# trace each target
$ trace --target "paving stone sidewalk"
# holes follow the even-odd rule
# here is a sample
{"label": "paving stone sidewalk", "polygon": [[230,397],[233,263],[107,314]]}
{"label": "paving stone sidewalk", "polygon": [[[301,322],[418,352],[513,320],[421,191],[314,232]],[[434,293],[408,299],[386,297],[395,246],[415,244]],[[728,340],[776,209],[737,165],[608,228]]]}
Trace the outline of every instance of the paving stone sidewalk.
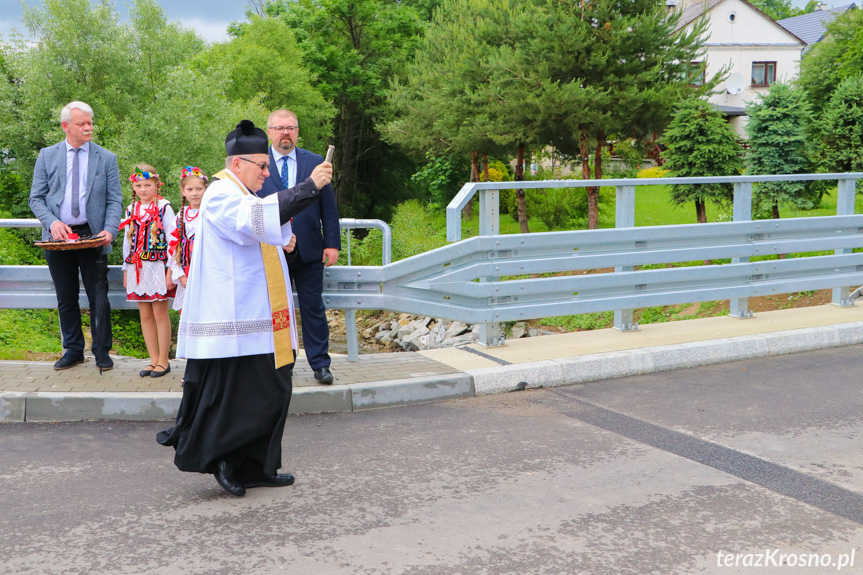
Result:
{"label": "paving stone sidewalk", "polygon": [[[120,356],[112,356],[115,365],[112,370],[99,373],[92,355],[88,354],[85,363],[60,371],[53,370],[53,362],[27,361],[0,361],[0,392],[182,392],[182,378],[185,367],[185,360],[171,360],[171,372],[160,378],[140,377],[139,373],[147,364],[146,360]],[[333,356],[331,368],[335,386],[439,376],[460,373],[457,369],[415,353],[384,353],[378,354],[360,355],[358,362],[349,362],[345,356]],[[329,387],[318,383],[304,357],[300,357],[294,370],[293,385],[298,388]]]}

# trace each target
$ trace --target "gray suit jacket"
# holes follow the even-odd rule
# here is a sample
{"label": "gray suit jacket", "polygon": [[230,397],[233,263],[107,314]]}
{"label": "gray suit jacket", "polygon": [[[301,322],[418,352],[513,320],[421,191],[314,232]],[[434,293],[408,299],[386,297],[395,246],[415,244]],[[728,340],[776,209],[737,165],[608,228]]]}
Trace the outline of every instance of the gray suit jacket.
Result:
{"label": "gray suit jacket", "polygon": [[[97,235],[104,230],[110,233],[116,238],[123,209],[123,201],[116,155],[90,141],[88,164],[86,199],[86,209],[89,227],[93,235]],[[59,219],[60,207],[65,195],[66,179],[66,151],[65,140],[52,146],[41,149],[35,166],[29,202],[32,211],[43,225],[42,240],[51,239],[50,226]],[[110,253],[112,246],[101,247],[102,254]]]}

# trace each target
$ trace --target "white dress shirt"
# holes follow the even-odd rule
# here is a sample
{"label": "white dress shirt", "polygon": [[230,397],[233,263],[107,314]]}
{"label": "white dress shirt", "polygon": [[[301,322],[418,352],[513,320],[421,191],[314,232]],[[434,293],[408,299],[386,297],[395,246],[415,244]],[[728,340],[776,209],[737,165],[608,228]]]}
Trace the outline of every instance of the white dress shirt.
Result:
{"label": "white dress shirt", "polygon": [[[274,146],[271,146],[274,160],[281,179],[282,170],[286,167],[288,170],[288,188],[294,187],[296,184],[297,168],[296,151],[296,147],[292,149],[290,153],[284,156],[277,151]],[[281,159],[286,156],[289,159],[285,162]]]}

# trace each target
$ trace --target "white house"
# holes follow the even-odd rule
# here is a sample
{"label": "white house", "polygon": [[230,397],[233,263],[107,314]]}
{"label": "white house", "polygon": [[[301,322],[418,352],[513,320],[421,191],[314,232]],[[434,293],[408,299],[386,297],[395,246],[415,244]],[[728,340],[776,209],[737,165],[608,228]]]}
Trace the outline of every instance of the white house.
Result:
{"label": "white house", "polygon": [[[681,10],[680,28],[691,28],[699,18],[706,17],[708,21],[708,34],[703,57],[692,65],[703,72],[702,79],[712,77],[726,67],[729,73],[727,79],[717,87],[717,92],[708,98],[728,117],[733,128],[741,137],[745,137],[745,126],[748,118],[745,114],[745,105],[767,90],[774,82],[789,82],[798,76],[801,56],[807,43],[783,27],[745,0],[683,0],[675,8]],[[671,6],[682,0],[667,0]]]}

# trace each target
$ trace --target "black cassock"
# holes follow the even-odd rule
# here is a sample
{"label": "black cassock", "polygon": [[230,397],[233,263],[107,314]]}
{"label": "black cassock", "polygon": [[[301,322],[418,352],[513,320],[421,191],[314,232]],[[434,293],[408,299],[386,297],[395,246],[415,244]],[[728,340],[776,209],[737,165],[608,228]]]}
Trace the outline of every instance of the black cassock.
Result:
{"label": "black cassock", "polygon": [[261,474],[274,475],[281,466],[281,442],[292,393],[291,371],[293,364],[275,369],[274,354],[209,359],[188,359],[184,377],[183,394],[175,426],[159,432],[157,438],[159,444],[176,448],[174,463],[181,471],[213,473],[219,461],[223,460],[233,465],[239,477],[253,477]]}

